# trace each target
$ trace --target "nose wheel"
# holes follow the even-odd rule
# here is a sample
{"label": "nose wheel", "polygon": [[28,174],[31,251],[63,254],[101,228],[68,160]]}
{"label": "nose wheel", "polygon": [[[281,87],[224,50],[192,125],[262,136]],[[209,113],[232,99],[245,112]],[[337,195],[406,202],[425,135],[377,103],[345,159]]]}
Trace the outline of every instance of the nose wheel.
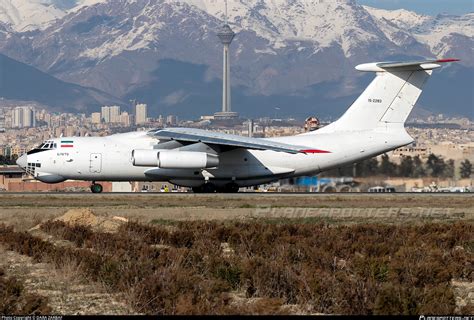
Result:
{"label": "nose wheel", "polygon": [[102,193],[103,189],[103,186],[100,184],[93,183],[90,188],[91,188],[91,192],[94,193]]}

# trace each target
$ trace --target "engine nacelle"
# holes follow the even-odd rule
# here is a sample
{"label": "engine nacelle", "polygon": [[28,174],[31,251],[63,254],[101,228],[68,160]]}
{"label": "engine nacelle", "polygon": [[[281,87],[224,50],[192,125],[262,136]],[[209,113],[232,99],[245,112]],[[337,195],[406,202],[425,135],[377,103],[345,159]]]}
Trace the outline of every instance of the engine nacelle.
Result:
{"label": "engine nacelle", "polygon": [[158,156],[159,154],[159,150],[153,149],[151,150],[133,150],[132,153],[132,162],[134,166],[153,167],[157,167],[159,163]]}
{"label": "engine nacelle", "polygon": [[215,167],[219,166],[219,160],[217,156],[208,154],[204,152],[180,151],[160,151],[158,155],[159,164],[158,165],[159,168],[172,169],[201,169]]}
{"label": "engine nacelle", "polygon": [[209,154],[204,152],[157,150],[133,150],[132,154],[133,164],[134,166],[153,167],[157,167],[165,169],[200,169],[216,167],[219,165],[219,160],[218,156]]}

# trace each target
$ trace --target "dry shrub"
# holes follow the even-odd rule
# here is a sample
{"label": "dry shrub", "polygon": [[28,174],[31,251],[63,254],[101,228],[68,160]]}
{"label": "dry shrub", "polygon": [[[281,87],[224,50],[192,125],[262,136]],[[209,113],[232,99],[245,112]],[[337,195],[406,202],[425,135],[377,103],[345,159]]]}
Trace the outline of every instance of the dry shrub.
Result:
{"label": "dry shrub", "polygon": [[224,301],[221,297],[221,293],[229,291],[229,287],[224,282],[216,280],[210,281],[204,279],[198,275],[192,273],[190,269],[176,268],[161,268],[151,275],[136,285],[134,289],[135,295],[132,304],[137,311],[141,312],[157,314],[205,314],[214,313],[213,310],[220,308],[224,305]]}
{"label": "dry shrub", "polygon": [[[473,282],[473,225],[469,223],[410,225],[382,225],[370,224],[347,226],[329,226],[325,224],[278,224],[237,222],[226,223],[194,221],[177,223],[173,227],[145,225],[133,222],[122,225],[117,234],[106,234],[55,222],[45,224],[44,231],[75,242],[81,249],[59,248],[27,234],[0,227],[0,241],[9,248],[43,261],[48,260],[60,267],[62,261],[74,261],[85,276],[94,281],[100,281],[112,289],[121,292],[131,292],[131,303],[137,311],[149,314],[285,314],[285,305],[296,305],[309,313],[346,314],[447,314],[455,311],[455,299],[450,283],[453,278]],[[247,298],[243,303],[234,301],[231,293],[244,292]],[[221,243],[228,243],[232,251],[226,253],[222,251]]]}
{"label": "dry shrub", "polygon": [[137,223],[137,222],[130,221],[127,223],[122,225],[119,229],[118,233],[124,233],[129,234],[130,237],[134,237],[148,244],[160,244],[169,242],[170,232],[163,226],[151,226]]}
{"label": "dry shrub", "polygon": [[0,314],[5,315],[42,315],[51,313],[52,309],[48,305],[48,299],[37,295],[25,292],[25,289],[22,283],[13,277],[7,277],[3,269],[0,269]]}
{"label": "dry shrub", "polygon": [[54,221],[50,220],[40,225],[40,229],[45,232],[72,242],[78,246],[82,246],[85,240],[93,234],[92,230],[89,226],[77,225],[70,225],[62,221]]}

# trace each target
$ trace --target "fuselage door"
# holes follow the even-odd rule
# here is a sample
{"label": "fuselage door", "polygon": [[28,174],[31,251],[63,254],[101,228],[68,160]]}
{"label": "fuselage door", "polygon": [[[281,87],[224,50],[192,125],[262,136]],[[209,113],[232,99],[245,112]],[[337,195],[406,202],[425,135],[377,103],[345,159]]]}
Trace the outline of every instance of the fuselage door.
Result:
{"label": "fuselage door", "polygon": [[102,160],[102,155],[99,153],[92,153],[94,154],[90,154],[90,166],[89,168],[91,173],[99,173],[101,172]]}

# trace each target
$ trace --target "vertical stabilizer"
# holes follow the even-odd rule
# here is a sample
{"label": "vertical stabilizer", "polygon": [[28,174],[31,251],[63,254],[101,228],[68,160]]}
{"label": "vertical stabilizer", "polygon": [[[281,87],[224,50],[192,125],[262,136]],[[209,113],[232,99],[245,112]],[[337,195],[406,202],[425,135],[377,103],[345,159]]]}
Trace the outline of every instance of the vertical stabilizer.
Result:
{"label": "vertical stabilizer", "polygon": [[372,129],[384,124],[396,123],[400,124],[404,124],[419,98],[426,82],[433,72],[432,70],[440,67],[440,63],[458,61],[454,59],[448,59],[446,60],[441,60],[414,62],[388,62],[363,64],[356,67],[358,71],[376,72],[376,77],[359,97],[341,118],[326,128],[333,131],[346,130],[367,130]]}

